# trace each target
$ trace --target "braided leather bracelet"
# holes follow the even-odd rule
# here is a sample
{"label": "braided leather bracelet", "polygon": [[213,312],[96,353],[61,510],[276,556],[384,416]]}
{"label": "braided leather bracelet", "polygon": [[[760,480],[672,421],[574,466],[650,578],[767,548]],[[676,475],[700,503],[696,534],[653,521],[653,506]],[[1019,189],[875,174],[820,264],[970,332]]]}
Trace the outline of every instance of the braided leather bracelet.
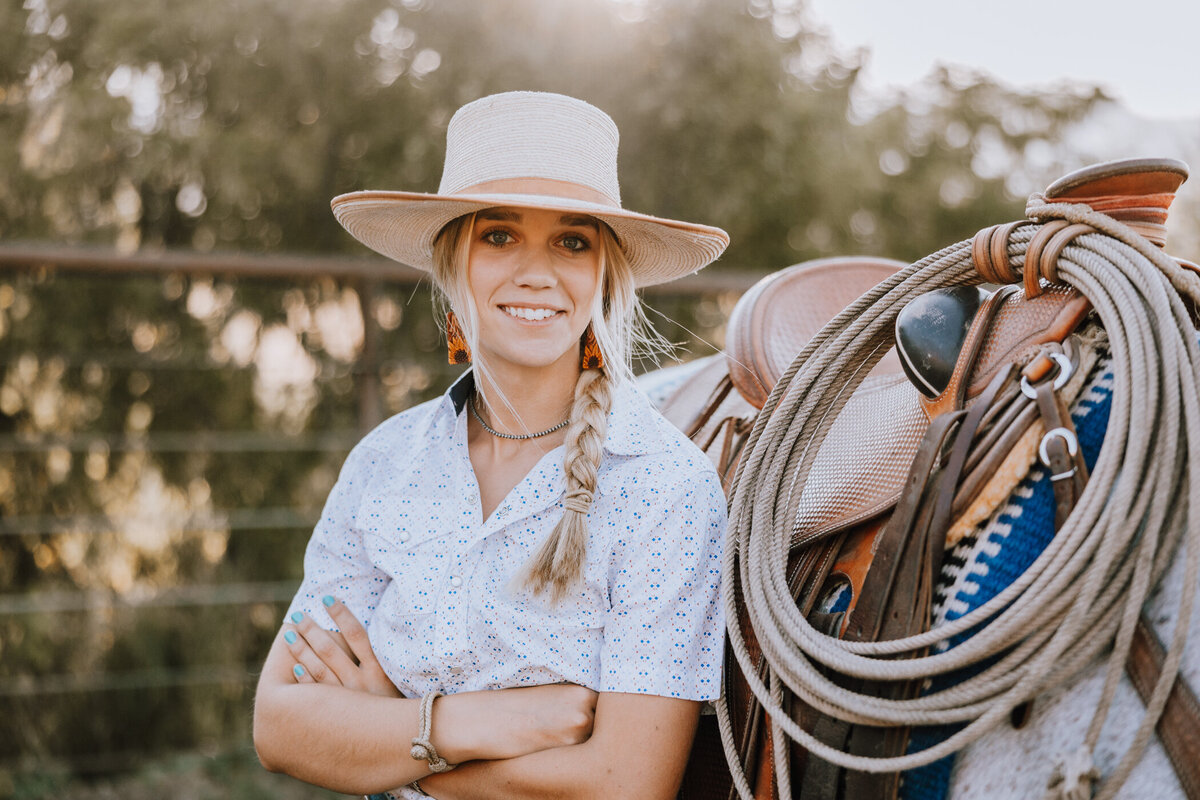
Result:
{"label": "braided leather bracelet", "polygon": [[431,691],[424,695],[421,701],[418,724],[418,735],[412,739],[412,748],[409,755],[415,760],[426,760],[432,772],[437,773],[445,772],[455,768],[455,764],[450,764],[438,754],[431,740],[432,716],[432,706],[435,699],[444,695],[440,691]]}

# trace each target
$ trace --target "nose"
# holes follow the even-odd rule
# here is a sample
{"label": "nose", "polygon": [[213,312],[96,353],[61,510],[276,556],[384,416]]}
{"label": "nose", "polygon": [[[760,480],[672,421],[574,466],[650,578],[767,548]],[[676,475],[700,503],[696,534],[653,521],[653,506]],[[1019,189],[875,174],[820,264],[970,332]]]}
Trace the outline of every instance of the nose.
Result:
{"label": "nose", "polygon": [[555,285],[557,280],[553,263],[552,254],[547,247],[530,245],[522,252],[513,276],[514,283],[521,286],[531,288],[549,288]]}

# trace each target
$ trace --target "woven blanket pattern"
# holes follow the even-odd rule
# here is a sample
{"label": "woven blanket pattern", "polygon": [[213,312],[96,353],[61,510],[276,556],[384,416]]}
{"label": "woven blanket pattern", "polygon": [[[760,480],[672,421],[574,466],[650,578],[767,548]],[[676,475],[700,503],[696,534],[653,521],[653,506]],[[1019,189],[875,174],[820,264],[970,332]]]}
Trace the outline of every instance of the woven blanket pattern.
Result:
{"label": "woven blanket pattern", "polygon": [[[933,625],[959,618],[984,604],[1017,579],[1043,551],[1054,535],[1055,502],[1047,468],[1038,462],[991,518],[947,552],[934,598]],[[1083,390],[1070,409],[1084,459],[1090,469],[1094,466],[1106,431],[1111,408],[1113,376],[1108,355],[1103,353]],[[942,800],[947,796],[954,760],[952,756],[903,774],[899,794],[901,800]],[[957,729],[952,726],[935,726],[913,729],[908,752],[922,750],[949,737]],[[926,686],[927,690],[942,689],[968,676],[960,673],[937,677]],[[944,644],[941,649],[952,647],[971,636],[971,631]],[[977,666],[981,672],[987,664]]]}

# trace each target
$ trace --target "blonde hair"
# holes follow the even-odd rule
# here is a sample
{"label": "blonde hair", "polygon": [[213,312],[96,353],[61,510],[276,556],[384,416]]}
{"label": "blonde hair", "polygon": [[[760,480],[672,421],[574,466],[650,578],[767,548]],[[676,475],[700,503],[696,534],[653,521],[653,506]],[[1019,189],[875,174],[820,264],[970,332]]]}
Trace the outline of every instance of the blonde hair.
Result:
{"label": "blonde hair", "polygon": [[[523,570],[516,582],[538,594],[548,591],[553,602],[561,599],[581,580],[587,545],[587,515],[594,498],[615,385],[633,380],[632,359],[635,351],[653,353],[662,350],[665,343],[649,325],[637,296],[632,270],[615,234],[607,225],[598,220],[601,286],[590,315],[592,330],[605,360],[604,368],[582,370],[576,384],[565,440],[564,472],[566,485],[563,517]],[[475,214],[469,214],[447,223],[435,241],[433,253],[433,279],[442,305],[454,309],[475,361],[477,371],[486,376],[487,365],[478,346],[478,314],[466,282],[469,246],[474,229]]]}

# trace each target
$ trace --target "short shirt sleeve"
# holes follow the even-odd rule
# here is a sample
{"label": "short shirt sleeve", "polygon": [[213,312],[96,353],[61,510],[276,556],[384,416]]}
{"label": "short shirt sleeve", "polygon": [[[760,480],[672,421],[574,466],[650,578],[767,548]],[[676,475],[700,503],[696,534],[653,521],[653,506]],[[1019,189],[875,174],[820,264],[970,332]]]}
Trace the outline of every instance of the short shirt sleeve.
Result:
{"label": "short shirt sleeve", "polygon": [[306,613],[322,628],[337,631],[337,626],[326,611],[321,599],[327,595],[337,598],[368,628],[378,602],[388,582],[388,576],[373,563],[364,548],[361,530],[356,524],[357,509],[371,476],[380,465],[381,453],[360,442],[346,459],[337,482],[328,497],[321,515],[307,546],[304,561],[304,578],[289,608],[285,620],[298,610]]}
{"label": "short shirt sleeve", "polygon": [[724,618],[720,595],[721,558],[726,521],[726,501],[715,472],[701,471],[667,489],[647,491],[626,500],[635,506],[635,517],[646,524],[621,536],[614,546],[610,570],[610,613],[606,623],[601,653],[600,692],[642,693],[696,700],[711,700],[720,696],[724,638]]}

